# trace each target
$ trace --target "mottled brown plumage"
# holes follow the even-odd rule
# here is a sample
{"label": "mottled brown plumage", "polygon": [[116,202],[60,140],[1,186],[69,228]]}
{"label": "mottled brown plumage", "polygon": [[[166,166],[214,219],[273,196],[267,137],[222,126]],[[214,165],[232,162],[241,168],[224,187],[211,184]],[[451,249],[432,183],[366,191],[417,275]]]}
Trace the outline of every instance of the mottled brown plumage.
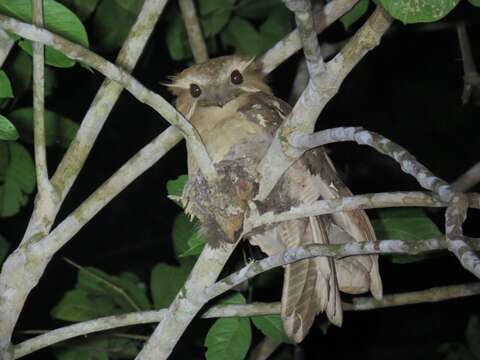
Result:
{"label": "mottled brown plumage", "polygon": [[[290,106],[272,95],[261,74],[252,61],[236,56],[228,56],[214,59],[187,69],[174,78],[171,87],[177,98],[177,108],[197,129],[220,176],[220,180],[215,184],[210,184],[203,178],[189,150],[188,159],[189,181],[184,192],[186,211],[200,219],[209,242],[215,246],[223,241],[236,242],[242,232],[243,220],[249,201],[254,198],[258,187],[257,166],[265,154],[274,136],[275,132],[291,111]],[[322,258],[305,260],[286,266],[281,313],[285,332],[298,343],[305,337],[318,313],[325,312],[332,323],[340,325],[342,321],[342,312],[339,291],[355,294],[371,291],[376,298],[382,297],[382,288],[376,256],[361,256],[337,260]],[[342,243],[354,240],[358,241],[375,240],[374,232],[364,211],[359,211],[288,221],[251,233],[248,240],[270,256],[289,247],[313,243]],[[308,152],[290,167],[265,201],[257,206],[263,211],[280,211],[302,203],[310,203],[321,198],[328,199],[351,195],[350,191],[340,180],[329,158],[323,149],[319,148]]]}

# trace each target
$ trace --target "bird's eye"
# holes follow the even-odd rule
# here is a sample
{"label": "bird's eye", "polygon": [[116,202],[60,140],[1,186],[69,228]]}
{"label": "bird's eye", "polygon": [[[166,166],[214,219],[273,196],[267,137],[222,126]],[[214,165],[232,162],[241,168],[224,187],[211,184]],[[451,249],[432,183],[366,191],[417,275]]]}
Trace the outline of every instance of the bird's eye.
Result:
{"label": "bird's eye", "polygon": [[190,87],[190,92],[192,96],[192,97],[197,98],[201,95],[202,91],[200,87],[196,84],[191,84]]}
{"label": "bird's eye", "polygon": [[243,81],[243,77],[241,73],[237,70],[234,70],[231,74],[231,82],[236,85],[238,85],[242,83]]}

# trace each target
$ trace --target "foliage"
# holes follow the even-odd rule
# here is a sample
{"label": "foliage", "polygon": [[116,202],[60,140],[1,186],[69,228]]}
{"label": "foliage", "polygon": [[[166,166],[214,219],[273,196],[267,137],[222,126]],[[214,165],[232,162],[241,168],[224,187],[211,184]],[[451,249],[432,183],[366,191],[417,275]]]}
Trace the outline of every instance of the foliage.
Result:
{"label": "foliage", "polygon": [[[235,4],[230,0],[199,0],[199,15],[202,28],[207,40],[210,55],[233,50],[247,56],[257,56],[269,48],[293,29],[291,20],[292,16],[285,8],[280,0],[266,0],[262,1],[250,0],[242,0]],[[192,54],[189,48],[187,34],[181,17],[177,10],[168,27],[166,37],[168,49],[172,59],[178,61],[191,58]]]}
{"label": "foliage", "polygon": [[[402,208],[398,209],[384,209],[378,210],[379,218],[372,220],[376,235],[379,240],[389,239],[404,240],[408,241],[423,240],[433,238],[438,238],[443,235],[438,228],[430,218],[425,214],[424,210],[417,208]],[[389,257],[394,263],[403,264],[429,259],[429,255],[395,255]]]}
{"label": "foliage", "polygon": [[[59,3],[53,0],[44,0],[44,19],[45,27],[55,33],[59,34],[72,41],[80,44],[86,47],[89,45],[86,31],[81,21],[71,10]],[[23,21],[32,23],[32,9],[31,0],[7,0],[0,3],[0,12],[17,18]],[[45,52],[45,62],[50,65],[60,67],[69,67],[74,66],[75,62],[56,50],[48,47]],[[31,56],[32,52],[32,46],[30,41],[26,40],[20,40],[18,45]]]}
{"label": "foliage", "polygon": [[[248,318],[234,317],[236,318],[223,318],[217,319],[210,329],[205,340],[205,346],[207,347],[206,358],[209,360],[220,360],[225,359],[240,360],[244,358],[250,346],[251,338],[251,326]],[[247,300],[240,294],[235,294],[222,301],[222,304],[245,304]]]}

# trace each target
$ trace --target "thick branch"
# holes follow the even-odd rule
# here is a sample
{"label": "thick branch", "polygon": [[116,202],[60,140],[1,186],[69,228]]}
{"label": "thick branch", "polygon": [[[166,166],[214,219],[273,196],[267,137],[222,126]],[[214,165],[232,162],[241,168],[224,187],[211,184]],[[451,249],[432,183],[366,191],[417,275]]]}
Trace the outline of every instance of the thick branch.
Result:
{"label": "thick branch", "polygon": [[198,19],[196,11],[195,6],[192,0],[179,0],[179,4],[184,22],[186,28],[190,46],[192,50],[194,58],[196,63],[200,63],[204,62],[208,60],[208,53],[204,38],[203,38],[199,20]]}
{"label": "thick branch", "polygon": [[334,97],[343,81],[348,74],[369,51],[378,45],[382,36],[391,24],[391,19],[382,9],[378,8],[367,21],[340,52],[332,60],[327,63],[327,70],[320,75],[315,81],[310,80],[307,87],[298,101],[289,117],[279,129],[273,141],[258,167],[261,181],[256,200],[263,200],[267,197],[271,190],[288,167],[304,153],[298,149],[291,147],[287,140],[293,132],[311,133],[314,129],[315,123],[319,115],[327,103]]}
{"label": "thick branch", "polygon": [[[260,62],[262,66],[262,69],[265,74],[269,73],[291,56],[302,48],[301,39],[297,28],[271,48],[261,57]],[[334,0],[327,4],[314,15],[315,29],[316,33],[320,33],[337,20],[352,8],[359,0]]]}
{"label": "thick branch", "polygon": [[287,8],[294,12],[298,31],[300,36],[301,42],[309,73],[311,78],[314,78],[321,73],[325,71],[325,65],[321,54],[321,50],[317,38],[312,13],[312,8],[310,0],[283,0]]}
{"label": "thick branch", "polygon": [[184,286],[179,292],[169,308],[164,319],[155,330],[151,337],[137,356],[136,360],[159,360],[168,358],[173,350],[180,337],[198,312],[202,308],[205,303],[202,299],[201,295],[203,291],[214,283],[224,266],[229,257],[237,245],[225,243],[217,248],[212,248],[207,244],[198,259]]}
{"label": "thick branch", "polygon": [[171,124],[178,127],[188,142],[199,166],[203,174],[208,179],[213,181],[216,177],[216,171],[201,140],[195,128],[162,97],[146,88],[137,80],[127,72],[93,52],[79,45],[73,43],[44,29],[39,28],[2,15],[0,15],[0,26],[25,38],[33,41],[37,41],[50,46],[60,51],[72,59],[83,62],[95,69],[110,79],[119,83],[132,94],[135,98],[151,107],[155,110]]}

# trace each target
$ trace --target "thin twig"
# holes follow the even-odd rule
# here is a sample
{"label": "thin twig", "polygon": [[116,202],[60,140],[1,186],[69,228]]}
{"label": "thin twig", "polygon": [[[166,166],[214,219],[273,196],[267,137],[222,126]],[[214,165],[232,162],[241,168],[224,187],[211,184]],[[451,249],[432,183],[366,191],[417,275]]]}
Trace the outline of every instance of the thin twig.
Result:
{"label": "thin twig", "polygon": [[208,60],[208,53],[207,49],[198,18],[196,11],[195,6],[192,0],[179,0],[179,4],[184,22],[186,28],[190,46],[196,63],[200,63],[204,62]]}
{"label": "thin twig", "polygon": [[457,25],[457,34],[459,42],[462,55],[462,60],[464,71],[464,87],[462,95],[462,102],[465,104],[469,102],[472,92],[476,87],[480,87],[480,75],[477,70],[471,49],[470,42],[466,28],[466,26],[463,22]]}
{"label": "thin twig", "polygon": [[[384,193],[377,193],[358,195],[334,199],[322,200],[318,200],[310,204],[306,204],[295,206],[284,212],[276,213],[272,211],[260,214],[252,202],[250,210],[245,219],[244,226],[244,233],[248,233],[259,227],[275,223],[312,216],[322,215],[351,210],[396,207],[448,207],[449,204],[439,199],[431,193],[423,192],[388,192]],[[479,204],[471,204],[474,205],[477,209]]]}
{"label": "thin twig", "polygon": [[[414,241],[390,240],[358,242],[354,241],[343,244],[333,245],[311,244],[300,247],[289,248],[282,252],[258,261],[254,261],[238,271],[227,276],[206,289],[197,300],[205,303],[210,300],[231,289],[239,284],[273,268],[286,265],[301,260],[313,257],[322,256],[341,258],[356,255],[389,254],[391,253],[416,255],[421,253],[446,249],[448,244],[444,239],[434,239]],[[476,249],[480,249],[480,242],[476,239],[471,243]]]}
{"label": "thin twig", "polygon": [[312,79],[318,77],[316,76],[325,71],[325,64],[323,60],[314,25],[312,14],[312,8],[310,0],[283,0],[286,7],[294,13],[298,31],[300,36],[301,42],[309,73]]}
{"label": "thin twig", "polygon": [[361,145],[368,145],[383,154],[388,156],[398,162],[404,172],[416,178],[416,179],[423,188],[438,193],[442,201],[448,201],[453,197],[453,193],[450,188],[449,184],[436,176],[404,148],[385,137],[379,134],[365,130],[360,127],[341,127],[324,130],[311,134],[294,133],[289,139],[292,146],[303,150],[335,142],[349,141],[353,141]]}
{"label": "thin twig", "polygon": [[452,190],[460,192],[466,191],[473,187],[480,182],[480,161],[474,165],[451,184]]}
{"label": "thin twig", "polygon": [[83,62],[95,69],[110,79],[119,83],[135,97],[141,102],[151,107],[155,110],[172,125],[178,127],[188,142],[197,163],[204,176],[210,180],[216,179],[216,171],[205,147],[198,133],[192,125],[179,113],[175,109],[172,105],[159,95],[149,90],[126,71],[103,58],[97,54],[83,47],[65,39],[48,31],[0,14],[0,26],[21,36],[29,40],[41,42],[52,47],[75,60]]}
{"label": "thin twig", "polygon": [[[45,80],[44,59],[44,47],[42,43],[34,42],[33,45],[33,112],[34,134],[35,171],[36,172],[37,186],[39,197],[39,201],[46,203],[51,203],[54,192],[49,180],[46,152],[45,138],[44,101]],[[33,24],[39,27],[43,27],[43,0],[32,0],[32,16]]]}
{"label": "thin twig", "polygon": [[[286,60],[302,48],[301,40],[298,29],[295,29],[266,52],[259,60],[262,66],[262,70],[265,74],[269,73]],[[316,32],[320,33],[351,9],[359,0],[335,0],[330,2],[316,12],[314,16],[315,28]]]}
{"label": "thin twig", "polygon": [[434,287],[429,289],[403,293],[385,295],[380,301],[372,297],[354,297],[351,304],[345,303],[343,304],[345,310],[358,311],[371,310],[381,308],[400,306],[424,303],[431,303],[476,295],[480,295],[480,283],[469,283],[465,284],[462,284],[438,287]]}

